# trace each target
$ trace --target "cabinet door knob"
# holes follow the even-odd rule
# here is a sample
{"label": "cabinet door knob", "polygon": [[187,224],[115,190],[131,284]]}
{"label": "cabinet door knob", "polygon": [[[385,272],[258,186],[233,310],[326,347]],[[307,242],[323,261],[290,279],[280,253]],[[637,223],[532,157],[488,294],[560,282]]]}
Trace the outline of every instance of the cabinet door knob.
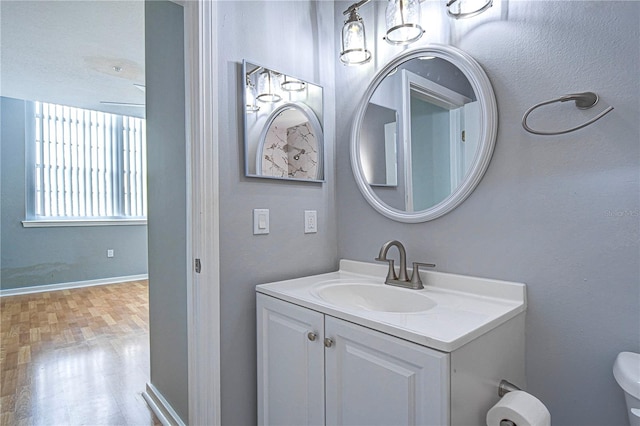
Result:
{"label": "cabinet door knob", "polygon": [[334,342],[331,338],[325,338],[324,341],[324,346],[328,348],[333,346]]}
{"label": "cabinet door knob", "polygon": [[308,339],[311,341],[315,341],[317,337],[317,334],[314,332],[309,332],[307,335]]}

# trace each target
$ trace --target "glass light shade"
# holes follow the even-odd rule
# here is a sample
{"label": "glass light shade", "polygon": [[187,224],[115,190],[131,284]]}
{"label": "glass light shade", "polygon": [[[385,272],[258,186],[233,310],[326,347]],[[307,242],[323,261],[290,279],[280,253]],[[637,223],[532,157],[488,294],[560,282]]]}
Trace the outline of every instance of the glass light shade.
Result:
{"label": "glass light shade", "polygon": [[482,13],[492,6],[494,0],[449,0],[446,6],[448,16],[458,19],[472,17]]}
{"label": "glass light shade", "polygon": [[425,32],[419,24],[421,15],[420,10],[420,4],[419,0],[389,0],[385,13],[387,30],[385,40],[391,44],[399,45],[412,43],[419,39],[422,35]]}
{"label": "glass light shade", "polygon": [[305,82],[285,75],[281,84],[282,90],[290,92],[298,92],[303,90],[307,87]]}
{"label": "glass light shade", "polygon": [[271,71],[265,70],[258,75],[258,94],[256,97],[257,100],[262,102],[273,103],[279,102],[282,98],[278,93],[278,89],[279,85],[277,81],[277,77]]}
{"label": "glass light shade", "polygon": [[245,89],[246,112],[257,112],[260,108],[256,103],[255,90],[255,86],[248,80]]}
{"label": "glass light shade", "polygon": [[358,14],[355,8],[351,12],[342,29],[342,50],[340,54],[340,60],[346,65],[355,65],[367,63],[371,58],[371,53],[366,47],[366,40],[364,23]]}

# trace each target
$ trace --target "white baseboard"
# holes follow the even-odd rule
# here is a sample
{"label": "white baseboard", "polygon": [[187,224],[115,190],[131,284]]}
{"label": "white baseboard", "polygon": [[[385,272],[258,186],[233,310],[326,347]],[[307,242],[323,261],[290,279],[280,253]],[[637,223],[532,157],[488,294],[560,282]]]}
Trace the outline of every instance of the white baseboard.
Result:
{"label": "white baseboard", "polygon": [[151,409],[159,420],[164,426],[186,426],[179,416],[164,397],[162,395],[151,383],[147,383],[146,387],[146,391],[142,393],[142,395]]}
{"label": "white baseboard", "polygon": [[12,289],[0,289],[0,297],[36,293],[70,289],[75,288],[85,287],[118,283],[144,280],[148,279],[148,274],[142,274],[138,275],[134,275],[108,278],[82,281],[34,286]]}

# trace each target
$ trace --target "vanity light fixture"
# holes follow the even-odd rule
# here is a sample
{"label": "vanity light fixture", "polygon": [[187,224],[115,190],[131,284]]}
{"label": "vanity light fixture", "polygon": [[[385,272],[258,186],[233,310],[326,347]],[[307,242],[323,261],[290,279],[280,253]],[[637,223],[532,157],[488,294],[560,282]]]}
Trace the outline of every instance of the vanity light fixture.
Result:
{"label": "vanity light fixture", "polygon": [[306,82],[296,79],[286,75],[284,75],[281,85],[282,90],[289,92],[296,92],[303,91],[306,87]]}
{"label": "vanity light fixture", "polygon": [[449,0],[446,5],[447,13],[450,17],[457,19],[470,18],[479,15],[491,7],[493,3],[493,0]]}
{"label": "vanity light fixture", "polygon": [[385,12],[387,31],[384,38],[388,43],[396,45],[404,45],[412,43],[420,39],[424,32],[422,28],[419,24],[421,15],[420,8],[420,0],[389,0]]}
{"label": "vanity light fixture", "polygon": [[340,60],[346,65],[359,65],[369,62],[371,58],[371,53],[366,47],[366,42],[364,22],[357,12],[359,6],[370,0],[364,0],[349,7],[344,13],[349,15],[343,26],[341,39],[342,45],[342,50],[340,54]]}
{"label": "vanity light fixture", "polygon": [[280,86],[277,83],[278,75],[269,70],[264,69],[258,76],[258,94],[255,98],[259,101],[267,103],[274,103],[278,102],[283,98],[276,92],[278,92],[277,88]]}
{"label": "vanity light fixture", "polygon": [[[385,12],[386,34],[383,38],[389,43],[395,45],[406,45],[414,42],[421,38],[425,30],[420,26],[421,14],[421,7],[420,3],[427,0],[388,0]],[[368,3],[371,0],[362,0],[353,4],[342,13],[348,16],[342,29],[342,49],[340,53],[340,60],[346,65],[359,65],[369,62],[372,56],[370,51],[366,47],[366,39],[363,19],[358,15],[358,9]],[[480,14],[492,6],[494,0],[447,0],[446,7],[448,16],[456,19],[469,18]]]}
{"label": "vanity light fixture", "polygon": [[259,111],[260,107],[256,103],[255,91],[255,87],[251,81],[249,75],[247,75],[245,87],[245,99],[246,103],[245,107],[247,112],[252,113]]}

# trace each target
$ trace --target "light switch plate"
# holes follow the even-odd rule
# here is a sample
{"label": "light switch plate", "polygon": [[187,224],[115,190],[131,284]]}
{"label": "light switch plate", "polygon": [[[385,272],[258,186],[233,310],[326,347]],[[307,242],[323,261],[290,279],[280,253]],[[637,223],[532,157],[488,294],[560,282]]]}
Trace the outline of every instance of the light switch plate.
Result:
{"label": "light switch plate", "polygon": [[317,211],[313,210],[304,210],[304,233],[317,233]]}
{"label": "light switch plate", "polygon": [[253,234],[256,235],[265,234],[269,234],[269,209],[253,209]]}

